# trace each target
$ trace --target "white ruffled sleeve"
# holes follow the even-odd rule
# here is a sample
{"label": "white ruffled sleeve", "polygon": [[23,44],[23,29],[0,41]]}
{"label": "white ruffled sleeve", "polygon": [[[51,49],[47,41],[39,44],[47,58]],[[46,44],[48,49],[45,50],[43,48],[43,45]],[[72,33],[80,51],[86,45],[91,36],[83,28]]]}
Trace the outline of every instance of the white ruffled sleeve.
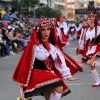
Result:
{"label": "white ruffled sleeve", "polygon": [[[65,58],[64,57],[58,49],[57,50],[56,55],[57,53],[57,58],[54,63],[57,70],[62,74],[62,78],[65,79],[70,78],[68,77],[72,77],[72,76],[70,72],[70,70],[67,66],[65,62]],[[59,59],[60,61],[62,63],[59,63]]]}
{"label": "white ruffled sleeve", "polygon": [[100,35],[100,26],[97,26],[97,35]]}
{"label": "white ruffled sleeve", "polygon": [[68,31],[68,27],[66,22],[63,22],[64,30],[64,34],[67,35]]}
{"label": "white ruffled sleeve", "polygon": [[39,60],[43,61],[47,59],[49,55],[49,54],[46,49],[41,48],[38,46],[36,46],[36,52],[35,57]]}
{"label": "white ruffled sleeve", "polygon": [[84,25],[80,23],[79,25],[80,26],[76,28],[76,31],[80,31],[83,26]]}

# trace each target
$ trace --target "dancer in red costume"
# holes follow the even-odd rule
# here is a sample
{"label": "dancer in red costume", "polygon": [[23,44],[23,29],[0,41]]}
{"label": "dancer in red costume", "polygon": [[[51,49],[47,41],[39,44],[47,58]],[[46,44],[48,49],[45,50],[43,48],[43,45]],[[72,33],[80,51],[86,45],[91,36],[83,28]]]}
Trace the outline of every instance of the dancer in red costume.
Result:
{"label": "dancer in red costume", "polygon": [[78,24],[80,25],[77,27],[76,34],[77,39],[81,38],[80,37],[83,24],[83,23],[82,19]]}
{"label": "dancer in red costume", "polygon": [[68,32],[71,36],[71,40],[75,40],[76,38],[76,34],[75,36],[77,29],[77,28],[75,23],[72,19],[68,25]]}
{"label": "dancer in red costume", "polygon": [[13,76],[13,80],[16,81],[21,91],[24,91],[22,92],[21,92],[23,97],[22,99],[31,97],[33,96],[44,95],[45,99],[48,100],[60,100],[61,97],[66,95],[70,93],[70,89],[67,86],[63,81],[63,80],[68,79],[66,80],[72,81],[79,80],[79,78],[73,78],[72,75],[76,73],[78,71],[82,71],[82,68],[76,64],[72,62],[69,63],[71,63],[70,65],[72,66],[67,66],[67,62],[66,60],[67,58],[65,53],[60,51],[59,46],[56,46],[57,42],[55,36],[56,32],[55,34],[52,28],[51,29],[51,24],[48,20],[44,19],[42,21],[42,18],[39,22],[38,26],[33,32],[31,36],[30,41],[25,50],[14,72]]}
{"label": "dancer in red costume", "polygon": [[86,33],[89,27],[89,24],[87,23],[87,19],[84,19],[82,23],[81,34],[80,36],[78,45],[76,51],[76,56],[80,54],[81,56],[82,54],[82,59],[77,62],[81,64],[85,62],[86,62],[87,58],[85,54],[86,54],[86,50],[85,45],[86,47],[85,42]]}
{"label": "dancer in red costume", "polygon": [[[57,44],[61,44],[60,45],[63,50],[65,46],[71,46],[71,45],[67,39],[67,42],[61,42],[63,41],[62,37],[62,33],[60,28],[58,26],[56,18],[50,18],[50,22],[52,23],[54,30],[54,31],[56,34],[57,40],[59,43]],[[65,38],[66,38],[66,37],[65,36]]]}
{"label": "dancer in red costume", "polygon": [[97,67],[99,65],[100,67],[100,62],[97,62],[97,59],[100,58],[100,26],[98,25],[98,21],[96,15],[92,14],[89,14],[87,18],[89,26],[90,26],[87,31],[86,34],[86,40],[88,45],[87,46],[87,50],[86,55],[88,58],[87,64],[90,66],[91,73],[93,76],[96,82],[96,83],[91,86],[96,87],[100,86],[100,79],[98,73],[96,69],[96,65]]}
{"label": "dancer in red costume", "polygon": [[60,15],[58,18],[58,20],[57,25],[61,32],[61,35],[59,35],[61,43],[64,43],[66,47],[67,46],[69,45],[68,38],[68,30],[67,23],[66,23],[63,15]]}

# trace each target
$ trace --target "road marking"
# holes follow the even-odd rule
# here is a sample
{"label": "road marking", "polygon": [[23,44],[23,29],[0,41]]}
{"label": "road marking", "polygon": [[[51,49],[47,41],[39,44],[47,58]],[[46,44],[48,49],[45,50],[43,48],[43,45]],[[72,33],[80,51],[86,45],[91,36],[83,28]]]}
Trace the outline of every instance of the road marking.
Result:
{"label": "road marking", "polygon": [[68,84],[66,85],[70,85],[73,86],[71,85],[75,86],[86,85],[90,85],[91,84],[92,85],[94,83],[79,83],[75,84]]}

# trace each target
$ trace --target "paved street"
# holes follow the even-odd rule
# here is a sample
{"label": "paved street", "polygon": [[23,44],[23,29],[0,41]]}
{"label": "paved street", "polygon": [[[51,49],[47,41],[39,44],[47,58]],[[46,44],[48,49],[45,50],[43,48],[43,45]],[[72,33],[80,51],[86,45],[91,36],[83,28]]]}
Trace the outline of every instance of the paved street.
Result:
{"label": "paved street", "polygon": [[[80,72],[76,73],[73,77],[77,77],[81,79],[79,80],[74,82],[72,81],[68,82],[70,81],[65,81],[67,85],[68,85],[72,92],[67,96],[62,98],[61,100],[100,100],[100,87],[91,87],[91,84],[95,82],[90,72],[89,67],[86,64],[82,65],[82,66],[84,70],[84,72]],[[0,58],[0,100],[16,100],[19,95],[20,97],[20,93],[15,82],[12,81],[12,75],[16,65],[22,53],[23,52],[19,52],[17,55],[4,57],[5,58]],[[78,41],[76,39],[75,41],[71,41],[72,46],[71,46],[67,48],[65,48],[65,51],[74,59],[76,60],[81,58],[80,57],[79,55],[76,59],[75,52],[76,46]],[[44,100],[44,98],[39,96],[37,97],[33,97],[33,100]],[[97,67],[98,72],[100,73],[100,67]]]}

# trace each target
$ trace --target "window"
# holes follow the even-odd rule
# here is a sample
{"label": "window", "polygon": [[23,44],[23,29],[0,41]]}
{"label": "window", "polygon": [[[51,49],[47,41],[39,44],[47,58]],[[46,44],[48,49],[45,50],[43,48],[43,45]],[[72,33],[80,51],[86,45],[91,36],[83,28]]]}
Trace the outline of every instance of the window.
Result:
{"label": "window", "polygon": [[58,5],[56,3],[55,5],[55,9],[58,9]]}
{"label": "window", "polygon": [[75,2],[75,0],[67,0],[68,3],[73,2]]}
{"label": "window", "polygon": [[73,15],[73,13],[72,12],[68,12],[68,17],[72,17]]}

